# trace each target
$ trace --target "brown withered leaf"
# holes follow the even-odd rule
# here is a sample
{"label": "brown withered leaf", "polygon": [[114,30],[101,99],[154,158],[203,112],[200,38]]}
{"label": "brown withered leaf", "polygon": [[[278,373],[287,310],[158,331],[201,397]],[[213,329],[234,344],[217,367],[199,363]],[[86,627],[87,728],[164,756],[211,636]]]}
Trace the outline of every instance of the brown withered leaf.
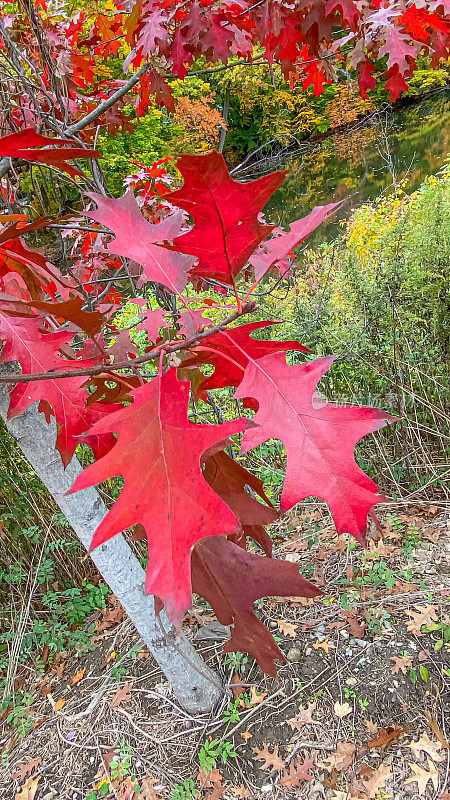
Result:
{"label": "brown withered leaf", "polygon": [[434,733],[444,749],[450,749],[450,744],[446,738],[437,721],[435,717],[426,709],[425,714],[430,728]]}
{"label": "brown withered leaf", "polygon": [[303,726],[310,724],[316,725],[321,723],[316,721],[312,718],[312,714],[316,708],[317,704],[316,702],[312,702],[314,703],[309,703],[307,709],[301,708],[297,715],[287,721],[287,724],[295,730],[300,731]]}
{"label": "brown withered leaf", "polygon": [[408,728],[398,725],[395,725],[380,729],[379,733],[377,737],[369,740],[368,745],[369,749],[377,748],[383,750],[392,742],[400,738],[403,734],[408,732]]}
{"label": "brown withered leaf", "polygon": [[353,637],[361,639],[364,637],[367,626],[367,622],[360,623],[356,614],[347,610],[344,610],[343,614],[349,626],[351,633]]}
{"label": "brown withered leaf", "polygon": [[78,670],[76,674],[72,676],[71,681],[71,685],[75,685],[80,682],[83,678],[86,672],[86,667],[83,668],[79,670]]}
{"label": "brown withered leaf", "polygon": [[241,732],[241,736],[246,742],[251,738],[254,736],[248,731],[244,731],[246,732]]}
{"label": "brown withered leaf", "polygon": [[291,762],[288,769],[283,771],[280,777],[280,784],[286,788],[291,788],[300,786],[301,782],[309,781],[313,780],[313,775],[308,771],[314,767],[314,760],[308,756],[302,762],[298,758],[292,761]]}
{"label": "brown withered leaf", "polygon": [[351,766],[356,751],[356,747],[352,742],[346,741],[339,741],[336,748],[320,765],[325,767],[330,773],[334,770],[341,772],[347,770]]}
{"label": "brown withered leaf", "polygon": [[254,760],[262,761],[264,762],[260,767],[260,768],[271,772],[277,770],[283,770],[285,763],[283,759],[279,754],[279,747],[275,745],[273,751],[271,752],[267,743],[263,742],[263,745],[261,749],[257,748],[253,748]]}
{"label": "brown withered leaf", "polygon": [[238,800],[249,800],[247,799],[251,797],[251,795],[248,789],[242,784],[238,785],[240,786],[235,787],[231,787],[231,790],[234,796],[238,798]]}
{"label": "brown withered leaf", "polygon": [[438,621],[438,617],[437,613],[438,609],[437,605],[428,604],[424,606],[416,606],[412,609],[405,609],[405,613],[411,617],[411,619],[407,624],[407,630],[417,635],[421,635],[421,630],[422,626],[427,626]]}
{"label": "brown withered leaf", "polygon": [[299,626],[279,618],[276,622],[279,629],[285,636],[289,636],[295,638],[297,634],[298,628]]}
{"label": "brown withered leaf", "polygon": [[37,790],[38,786],[41,776],[34,777],[29,777],[25,783],[24,783],[19,792],[14,795],[14,800],[34,800]]}
{"label": "brown withered leaf", "polygon": [[[140,781],[140,790],[137,796],[136,800],[163,800],[162,796],[159,793],[159,789],[161,789],[157,781],[150,776],[149,776]],[[154,787],[158,786],[158,790]]]}
{"label": "brown withered leaf", "polygon": [[102,632],[111,628],[123,621],[126,617],[126,613],[120,603],[117,601],[116,605],[103,609],[95,623],[95,631]]}
{"label": "brown withered leaf", "polygon": [[30,759],[26,762],[20,764],[15,772],[11,774],[11,780],[17,780],[21,782],[27,777],[30,777],[32,772],[40,765],[42,761],[42,757],[35,757],[37,758]]}
{"label": "brown withered leaf", "polygon": [[261,704],[267,695],[267,692],[257,692],[256,687],[253,685],[251,688],[250,698],[246,700],[243,697],[239,702],[239,706],[246,708],[250,708]]}
{"label": "brown withered leaf", "polygon": [[382,790],[391,774],[391,770],[390,766],[382,764],[376,769],[368,768],[366,775],[370,769],[370,775],[363,779],[364,787],[368,798],[375,798],[379,795],[381,788]]}
{"label": "brown withered leaf", "polygon": [[124,702],[128,702],[131,698],[131,690],[134,682],[127,682],[121,687],[119,686],[116,691],[116,693],[110,704],[110,708],[114,708],[120,706]]}
{"label": "brown withered leaf", "polygon": [[335,649],[335,647],[334,643],[329,641],[329,638],[328,638],[321,642],[318,639],[317,641],[313,643],[313,648],[317,650],[320,649],[324,650],[324,651],[328,656],[330,649]]}
{"label": "brown withered leaf", "polygon": [[412,667],[412,658],[405,656],[394,656],[390,658],[394,663],[391,669],[392,674],[395,675],[400,671],[404,674],[406,674],[408,668]]}
{"label": "brown withered leaf", "polygon": [[424,733],[419,739],[418,741],[413,741],[406,746],[413,751],[416,756],[420,757],[421,752],[425,753],[429,756],[436,762],[442,762],[444,757],[436,751],[443,749],[441,742],[434,742],[429,738],[427,733]]}
{"label": "brown withered leaf", "polygon": [[423,797],[428,783],[431,779],[435,791],[437,791],[439,782],[439,774],[432,761],[427,757],[427,761],[429,769],[428,771],[417,764],[408,762],[413,774],[408,779],[404,781],[405,786],[415,782],[417,783],[420,797]]}

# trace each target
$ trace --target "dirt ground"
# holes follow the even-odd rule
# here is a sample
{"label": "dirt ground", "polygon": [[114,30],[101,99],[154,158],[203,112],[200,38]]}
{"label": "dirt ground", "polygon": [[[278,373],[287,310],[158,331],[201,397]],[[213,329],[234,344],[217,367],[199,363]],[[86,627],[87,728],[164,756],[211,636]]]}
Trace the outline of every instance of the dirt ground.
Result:
{"label": "dirt ground", "polygon": [[[230,691],[212,715],[192,717],[179,707],[170,688],[115,599],[97,616],[92,651],[69,656],[62,652],[40,678],[30,669],[25,678],[34,701],[28,709],[33,728],[21,739],[11,724],[4,726],[0,741],[2,756],[0,798],[22,800],[96,800],[102,796],[122,800],[271,799],[390,800],[449,797],[450,733],[450,554],[449,519],[440,505],[393,505],[383,512],[381,538],[370,541],[367,551],[336,535],[325,507],[315,504],[277,524],[276,555],[299,563],[302,572],[325,592],[316,599],[264,600],[255,603],[259,615],[275,635],[286,658],[275,679],[264,675],[253,658],[223,656],[221,648],[225,633],[201,600],[185,624],[185,631]],[[210,771],[204,762],[210,752]]]}

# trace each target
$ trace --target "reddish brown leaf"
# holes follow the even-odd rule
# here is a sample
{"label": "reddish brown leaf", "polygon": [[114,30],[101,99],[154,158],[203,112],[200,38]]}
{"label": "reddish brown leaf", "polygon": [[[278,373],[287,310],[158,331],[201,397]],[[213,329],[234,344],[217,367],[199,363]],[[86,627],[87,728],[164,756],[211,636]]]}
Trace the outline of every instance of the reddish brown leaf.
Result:
{"label": "reddish brown leaf", "polygon": [[392,742],[400,738],[403,734],[408,732],[408,728],[398,725],[394,725],[386,728],[381,728],[378,734],[378,736],[368,741],[368,747],[372,749],[377,748],[383,750]]}
{"label": "reddish brown leaf", "polygon": [[126,682],[122,687],[118,686],[115,694],[111,702],[110,707],[113,708],[120,706],[124,702],[128,702],[131,698],[131,690],[134,682]]}
{"label": "reddish brown leaf", "polygon": [[294,564],[259,556],[245,551],[223,537],[215,537],[198,543],[192,553],[192,575],[193,589],[210,603],[219,621],[224,625],[231,625],[231,638],[224,646],[224,652],[241,651],[250,653],[257,659],[262,669],[269,674],[276,675],[275,659],[285,659],[269,632],[253,612],[253,602],[260,597],[276,595],[283,596],[302,594],[309,597],[321,594],[319,590],[303,578]]}

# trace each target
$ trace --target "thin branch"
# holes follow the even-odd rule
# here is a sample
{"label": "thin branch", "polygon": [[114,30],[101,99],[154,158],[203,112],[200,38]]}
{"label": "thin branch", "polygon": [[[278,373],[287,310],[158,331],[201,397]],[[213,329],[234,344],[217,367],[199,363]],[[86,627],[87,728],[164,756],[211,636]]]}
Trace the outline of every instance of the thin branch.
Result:
{"label": "thin branch", "polygon": [[241,309],[234,312],[221,322],[214,326],[198,332],[190,339],[163,343],[154,348],[148,353],[135,359],[131,359],[115,364],[100,364],[93,367],[69,370],[51,370],[45,373],[0,375],[0,383],[27,383],[42,380],[53,380],[66,378],[97,375],[106,371],[110,373],[126,369],[135,369],[137,365],[143,364],[159,358],[161,353],[167,354],[194,347],[202,339],[221,331],[240,317],[254,312],[258,306],[253,301],[244,305]]}

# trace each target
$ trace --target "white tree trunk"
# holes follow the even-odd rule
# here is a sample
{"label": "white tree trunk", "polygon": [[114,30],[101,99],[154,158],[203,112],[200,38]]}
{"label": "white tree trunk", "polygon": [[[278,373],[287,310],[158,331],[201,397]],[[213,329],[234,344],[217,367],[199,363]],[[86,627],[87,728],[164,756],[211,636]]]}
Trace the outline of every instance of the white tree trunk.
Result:
{"label": "white tree trunk", "polygon": [[[154,611],[154,598],[144,593],[145,573],[136,557],[122,535],[118,535],[93,551],[91,556],[97,568],[122,605],[170,683],[180,704],[191,713],[206,712],[211,710],[223,694],[218,677],[210,670],[183,635],[179,639],[163,614],[160,618],[167,634],[162,632]],[[36,405],[19,417],[7,421],[9,394],[6,384],[0,384],[0,414],[23,453],[58,505],[84,546],[88,549],[94,533],[107,511],[96,489],[91,488],[66,496],[68,490],[82,469],[75,456],[65,471],[59,454],[55,448],[56,434],[55,424],[48,425]]]}

